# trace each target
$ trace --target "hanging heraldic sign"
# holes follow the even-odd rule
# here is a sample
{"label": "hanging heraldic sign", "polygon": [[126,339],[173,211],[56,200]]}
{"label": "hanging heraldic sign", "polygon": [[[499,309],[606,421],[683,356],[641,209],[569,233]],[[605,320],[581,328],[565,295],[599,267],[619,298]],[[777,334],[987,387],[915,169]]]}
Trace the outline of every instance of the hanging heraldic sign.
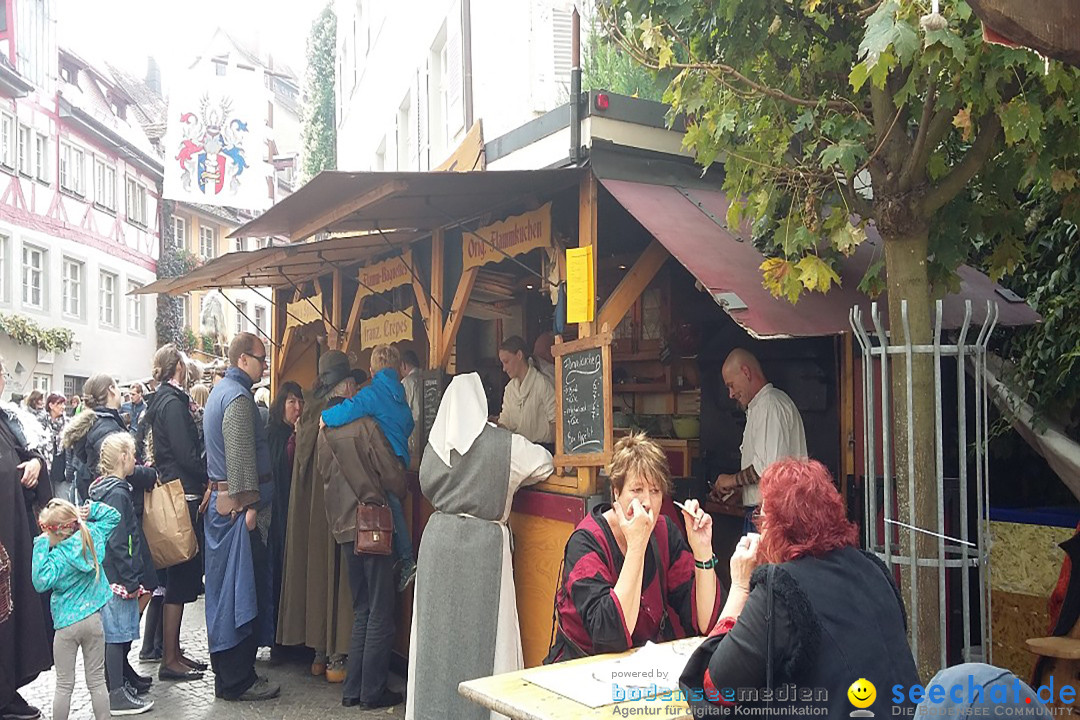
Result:
{"label": "hanging heraldic sign", "polygon": [[190,72],[171,89],[164,142],[165,162],[163,196],[169,200],[262,211],[272,205],[268,182],[273,176],[273,167],[264,159],[267,145],[266,110],[269,97],[257,73],[235,73],[225,77],[206,77]]}
{"label": "hanging heraldic sign", "polygon": [[358,291],[360,296],[367,296],[373,294],[379,294],[409,283],[412,279],[412,254],[410,250],[400,256],[391,258],[359,269],[358,277],[360,284]]}
{"label": "hanging heraldic sign", "polygon": [[556,443],[555,466],[601,466],[610,461],[613,442],[612,418],[611,351],[612,333],[607,333],[567,343],[556,343],[551,351],[555,358],[556,380]]}
{"label": "hanging heraldic sign", "polygon": [[387,313],[368,319],[361,319],[360,323],[361,341],[361,349],[366,350],[381,344],[391,344],[401,341],[411,341],[413,337],[413,324],[412,309]]}
{"label": "hanging heraldic sign", "polygon": [[551,246],[551,203],[549,202],[539,209],[489,225],[472,232],[466,232],[463,236],[463,266],[465,270],[526,253],[534,249]]}

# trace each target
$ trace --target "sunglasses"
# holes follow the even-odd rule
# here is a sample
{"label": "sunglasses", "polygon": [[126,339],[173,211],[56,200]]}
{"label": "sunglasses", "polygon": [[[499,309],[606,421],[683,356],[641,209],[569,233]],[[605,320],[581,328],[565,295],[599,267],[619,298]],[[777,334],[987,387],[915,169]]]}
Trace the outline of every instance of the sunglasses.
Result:
{"label": "sunglasses", "polygon": [[249,357],[256,360],[260,362],[260,364],[265,366],[266,362],[266,354],[260,356],[251,354],[245,353]]}

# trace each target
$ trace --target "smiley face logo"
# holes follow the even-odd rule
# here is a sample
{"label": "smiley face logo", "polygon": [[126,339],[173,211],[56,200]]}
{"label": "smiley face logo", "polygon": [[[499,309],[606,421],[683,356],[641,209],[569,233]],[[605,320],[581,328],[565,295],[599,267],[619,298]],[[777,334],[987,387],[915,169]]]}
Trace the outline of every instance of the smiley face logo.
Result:
{"label": "smiley face logo", "polygon": [[876,688],[871,682],[864,678],[858,678],[849,688],[847,693],[849,700],[854,707],[861,709],[867,708],[873,704],[876,698]]}

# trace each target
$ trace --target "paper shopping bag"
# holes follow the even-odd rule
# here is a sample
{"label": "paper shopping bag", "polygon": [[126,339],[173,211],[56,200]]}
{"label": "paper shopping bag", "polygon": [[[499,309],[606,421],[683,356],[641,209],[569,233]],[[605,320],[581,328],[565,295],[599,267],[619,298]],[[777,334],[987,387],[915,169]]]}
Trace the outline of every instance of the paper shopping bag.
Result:
{"label": "paper shopping bag", "polygon": [[180,480],[174,480],[157,486],[145,493],[143,528],[156,568],[161,569],[173,566],[191,559],[197,554],[198,548],[197,540],[190,516],[184,490]]}

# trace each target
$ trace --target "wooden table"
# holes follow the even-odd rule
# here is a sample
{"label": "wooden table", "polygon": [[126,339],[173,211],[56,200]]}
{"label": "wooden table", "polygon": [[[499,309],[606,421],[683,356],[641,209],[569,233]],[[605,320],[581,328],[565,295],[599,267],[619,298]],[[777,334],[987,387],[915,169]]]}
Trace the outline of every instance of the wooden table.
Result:
{"label": "wooden table", "polygon": [[[622,653],[593,656],[548,666],[543,666],[462,682],[458,689],[462,696],[482,706],[517,720],[566,720],[572,718],[613,718],[615,703],[592,708],[532,683],[529,679],[550,671],[571,666],[580,666],[583,673],[599,663],[631,654],[637,649]],[[617,703],[619,709],[639,709],[624,716],[645,716],[677,720],[693,718],[686,702],[680,700],[649,699]],[[702,637],[673,641],[679,643],[701,643]]]}

